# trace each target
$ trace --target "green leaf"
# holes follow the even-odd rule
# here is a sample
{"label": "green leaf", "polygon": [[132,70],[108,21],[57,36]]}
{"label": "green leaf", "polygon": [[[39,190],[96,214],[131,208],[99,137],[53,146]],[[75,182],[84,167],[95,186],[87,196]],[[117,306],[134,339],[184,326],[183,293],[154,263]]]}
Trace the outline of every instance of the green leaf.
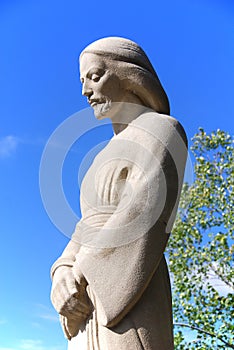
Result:
{"label": "green leaf", "polygon": [[[229,289],[233,288],[234,220],[234,140],[232,136],[219,129],[209,134],[201,127],[198,132],[193,138],[191,149],[195,158],[194,171],[194,182],[190,185],[184,183],[178,213],[168,247],[169,266],[173,277],[173,302],[174,322],[179,322],[196,326],[205,331],[195,335],[194,341],[190,341],[186,335],[188,330],[182,327],[175,327],[175,349],[223,349],[234,348],[232,335],[234,330],[233,321],[233,311],[234,300],[232,294],[220,295],[217,285],[221,283]],[[208,333],[215,334],[212,338]]]}

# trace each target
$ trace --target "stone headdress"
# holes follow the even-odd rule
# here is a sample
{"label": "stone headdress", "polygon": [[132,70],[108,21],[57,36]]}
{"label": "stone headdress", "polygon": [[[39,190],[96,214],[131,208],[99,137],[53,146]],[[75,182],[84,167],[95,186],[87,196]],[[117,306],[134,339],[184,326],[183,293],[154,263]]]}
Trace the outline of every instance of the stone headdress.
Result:
{"label": "stone headdress", "polygon": [[92,43],[84,49],[80,56],[80,59],[84,53],[93,53],[102,56],[107,61],[110,59],[116,62],[116,64],[113,68],[127,90],[132,92],[141,100],[143,105],[150,108],[159,113],[170,114],[170,110],[168,98],[153,67],[143,49],[136,43],[128,39],[117,37],[108,37],[96,41]]}

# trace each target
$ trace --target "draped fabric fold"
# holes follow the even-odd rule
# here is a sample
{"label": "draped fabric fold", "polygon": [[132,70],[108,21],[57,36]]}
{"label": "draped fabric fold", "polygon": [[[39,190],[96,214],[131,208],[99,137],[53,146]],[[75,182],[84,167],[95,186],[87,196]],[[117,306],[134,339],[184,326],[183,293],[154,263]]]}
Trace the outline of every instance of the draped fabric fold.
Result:
{"label": "draped fabric fold", "polygon": [[[187,150],[186,137],[180,124],[173,118],[155,113],[146,113],[137,118],[123,131],[112,139],[102,152],[98,154],[83,181],[81,191],[82,220],[78,224],[71,240],[81,247],[76,255],[73,268],[75,276],[77,268],[87,281],[87,292],[94,307],[93,313],[87,321],[86,332],[88,346],[84,349],[103,350],[116,349],[127,350],[131,349],[131,344],[137,344],[135,349],[173,350],[170,284],[165,259],[163,254],[174,221],[183,179]],[[79,341],[79,335],[75,341]]]}

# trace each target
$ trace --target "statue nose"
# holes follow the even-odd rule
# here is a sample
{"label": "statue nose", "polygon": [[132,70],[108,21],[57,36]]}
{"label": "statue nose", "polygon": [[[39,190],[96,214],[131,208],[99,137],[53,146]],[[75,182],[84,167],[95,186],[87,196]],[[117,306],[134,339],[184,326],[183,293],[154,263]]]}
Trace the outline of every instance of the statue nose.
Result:
{"label": "statue nose", "polygon": [[87,83],[84,83],[82,87],[82,95],[87,97],[89,98],[92,94],[93,93],[92,89],[88,86],[87,87]]}

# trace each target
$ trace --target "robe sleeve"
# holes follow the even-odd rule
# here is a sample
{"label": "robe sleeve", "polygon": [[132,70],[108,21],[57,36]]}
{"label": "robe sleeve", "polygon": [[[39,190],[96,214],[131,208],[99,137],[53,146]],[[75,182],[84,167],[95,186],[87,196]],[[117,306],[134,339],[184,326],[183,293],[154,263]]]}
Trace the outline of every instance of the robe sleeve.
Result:
{"label": "robe sleeve", "polygon": [[[137,302],[146,289],[162,258],[175,217],[178,205],[187,154],[187,141],[183,129],[175,119],[165,116],[153,113],[148,113],[138,119],[136,124],[131,125],[116,137],[106,150],[109,160],[98,166],[95,171],[98,182],[103,181],[101,188],[110,187],[107,196],[118,199],[111,215],[97,210],[95,216],[95,222],[101,222],[101,225],[88,225],[84,231],[89,240],[87,244],[82,245],[76,256],[74,268],[79,267],[96,299],[98,322],[107,327],[111,327],[117,324]],[[113,171],[110,184],[105,178],[104,174]],[[79,241],[79,232],[83,230],[78,228],[72,238]],[[118,197],[113,190],[113,185],[118,189]],[[98,173],[101,167],[100,180]],[[116,168],[113,173],[114,163]]]}

